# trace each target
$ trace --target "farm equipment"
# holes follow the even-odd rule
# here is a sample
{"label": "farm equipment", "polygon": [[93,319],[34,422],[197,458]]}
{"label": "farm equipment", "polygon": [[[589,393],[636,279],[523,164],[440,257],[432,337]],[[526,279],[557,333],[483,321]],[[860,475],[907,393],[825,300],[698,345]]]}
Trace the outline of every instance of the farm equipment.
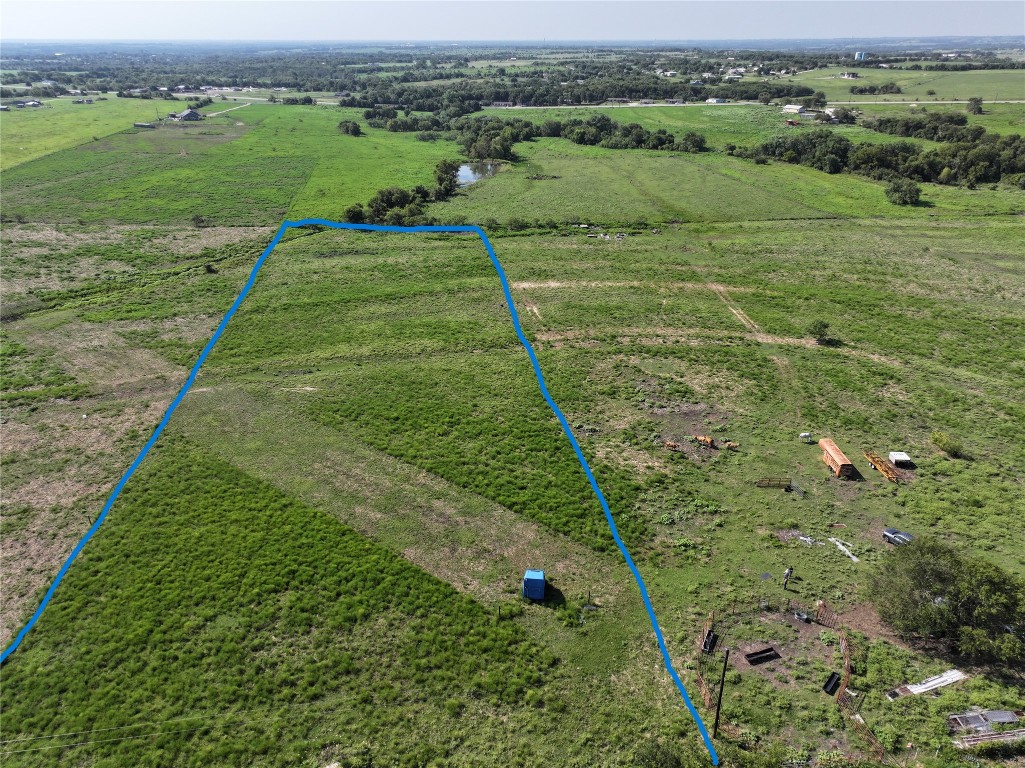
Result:
{"label": "farm equipment", "polygon": [[870,451],[865,451],[864,456],[874,468],[881,472],[886,479],[894,483],[899,483],[903,478],[902,474],[893,463],[874,452]]}

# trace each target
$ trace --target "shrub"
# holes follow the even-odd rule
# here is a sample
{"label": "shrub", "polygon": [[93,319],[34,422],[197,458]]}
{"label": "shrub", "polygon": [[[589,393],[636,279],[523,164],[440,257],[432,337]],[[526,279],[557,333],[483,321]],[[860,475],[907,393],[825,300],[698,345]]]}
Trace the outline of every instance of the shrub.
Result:
{"label": "shrub", "polygon": [[361,127],[358,122],[350,120],[344,120],[338,123],[339,130],[344,134],[352,136],[359,136],[363,135]]}
{"label": "shrub", "polygon": [[820,344],[824,342],[828,337],[828,333],[830,325],[827,321],[820,319],[816,319],[808,324],[805,330],[807,334],[816,340]]}
{"label": "shrub", "polygon": [[931,436],[931,441],[942,451],[952,458],[967,458],[967,454],[963,446],[957,439],[942,431],[934,431]]}
{"label": "shrub", "polygon": [[896,179],[887,185],[885,193],[888,200],[895,205],[914,205],[918,203],[921,195],[921,191],[919,185],[910,179]]}

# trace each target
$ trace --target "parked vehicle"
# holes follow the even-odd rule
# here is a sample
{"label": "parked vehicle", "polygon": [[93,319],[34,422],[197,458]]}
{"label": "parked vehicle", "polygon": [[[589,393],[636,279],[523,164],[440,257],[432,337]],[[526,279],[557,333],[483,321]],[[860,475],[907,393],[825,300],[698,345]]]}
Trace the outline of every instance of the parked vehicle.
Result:
{"label": "parked vehicle", "polygon": [[912,535],[894,528],[885,528],[882,534],[884,541],[892,544],[898,546],[909,544],[913,539]]}

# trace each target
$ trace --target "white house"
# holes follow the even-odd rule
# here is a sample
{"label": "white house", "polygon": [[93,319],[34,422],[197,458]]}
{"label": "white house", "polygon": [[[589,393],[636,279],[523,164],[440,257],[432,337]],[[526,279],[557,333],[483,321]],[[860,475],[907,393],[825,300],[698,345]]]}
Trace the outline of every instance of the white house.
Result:
{"label": "white house", "polygon": [[789,104],[783,107],[783,113],[786,114],[807,115],[807,111],[805,107],[801,105]]}
{"label": "white house", "polygon": [[710,98],[706,99],[706,104],[722,104],[727,103],[727,100],[722,98]]}

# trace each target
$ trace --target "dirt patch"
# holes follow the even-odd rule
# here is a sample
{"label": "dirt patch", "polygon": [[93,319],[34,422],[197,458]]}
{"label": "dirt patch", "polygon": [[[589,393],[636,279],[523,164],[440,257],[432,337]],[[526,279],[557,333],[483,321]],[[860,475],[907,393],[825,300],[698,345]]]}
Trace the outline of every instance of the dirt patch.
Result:
{"label": "dirt patch", "polygon": [[726,413],[713,406],[702,403],[688,403],[678,405],[650,409],[651,416],[660,424],[662,438],[676,442],[683,442],[696,435],[706,435],[727,423],[729,417]]}
{"label": "dirt patch", "polygon": [[[147,350],[133,347],[118,333],[119,325],[74,322],[58,324],[31,319],[11,324],[11,335],[31,348],[50,350],[69,374],[90,386],[91,396],[74,401],[55,400],[31,406],[18,406],[6,409],[0,431],[0,455],[5,463],[4,514],[17,513],[2,542],[3,606],[0,615],[0,643],[5,644],[35,605],[40,590],[54,575],[78,539],[96,517],[104,499],[153,430],[186,377],[186,371]],[[193,329],[186,320],[165,324],[168,333],[204,335],[213,321],[205,318]]]}
{"label": "dirt patch", "polygon": [[642,475],[666,470],[666,464],[658,458],[646,452],[634,447],[622,444],[602,443],[595,448],[595,454],[599,459],[625,468]]}
{"label": "dirt patch", "polygon": [[[650,288],[660,290],[715,290],[711,284],[697,282],[675,281],[621,281],[552,280],[548,281],[521,281],[512,283],[511,287],[515,290],[552,289],[609,288],[631,287],[636,288]],[[749,292],[754,289],[743,287],[731,287],[729,291],[740,292]],[[725,290],[725,286],[718,287]]]}
{"label": "dirt patch", "polygon": [[5,647],[34,608],[38,598],[76,542],[85,532],[90,524],[85,517],[68,512],[58,513],[49,510],[49,514],[41,514],[16,536],[5,536],[0,544],[0,592],[3,596],[0,606],[0,645]]}
{"label": "dirt patch", "polygon": [[874,607],[866,603],[860,603],[837,615],[839,624],[861,633],[872,639],[882,639],[910,651],[910,647],[905,643],[890,629],[883,623]]}

